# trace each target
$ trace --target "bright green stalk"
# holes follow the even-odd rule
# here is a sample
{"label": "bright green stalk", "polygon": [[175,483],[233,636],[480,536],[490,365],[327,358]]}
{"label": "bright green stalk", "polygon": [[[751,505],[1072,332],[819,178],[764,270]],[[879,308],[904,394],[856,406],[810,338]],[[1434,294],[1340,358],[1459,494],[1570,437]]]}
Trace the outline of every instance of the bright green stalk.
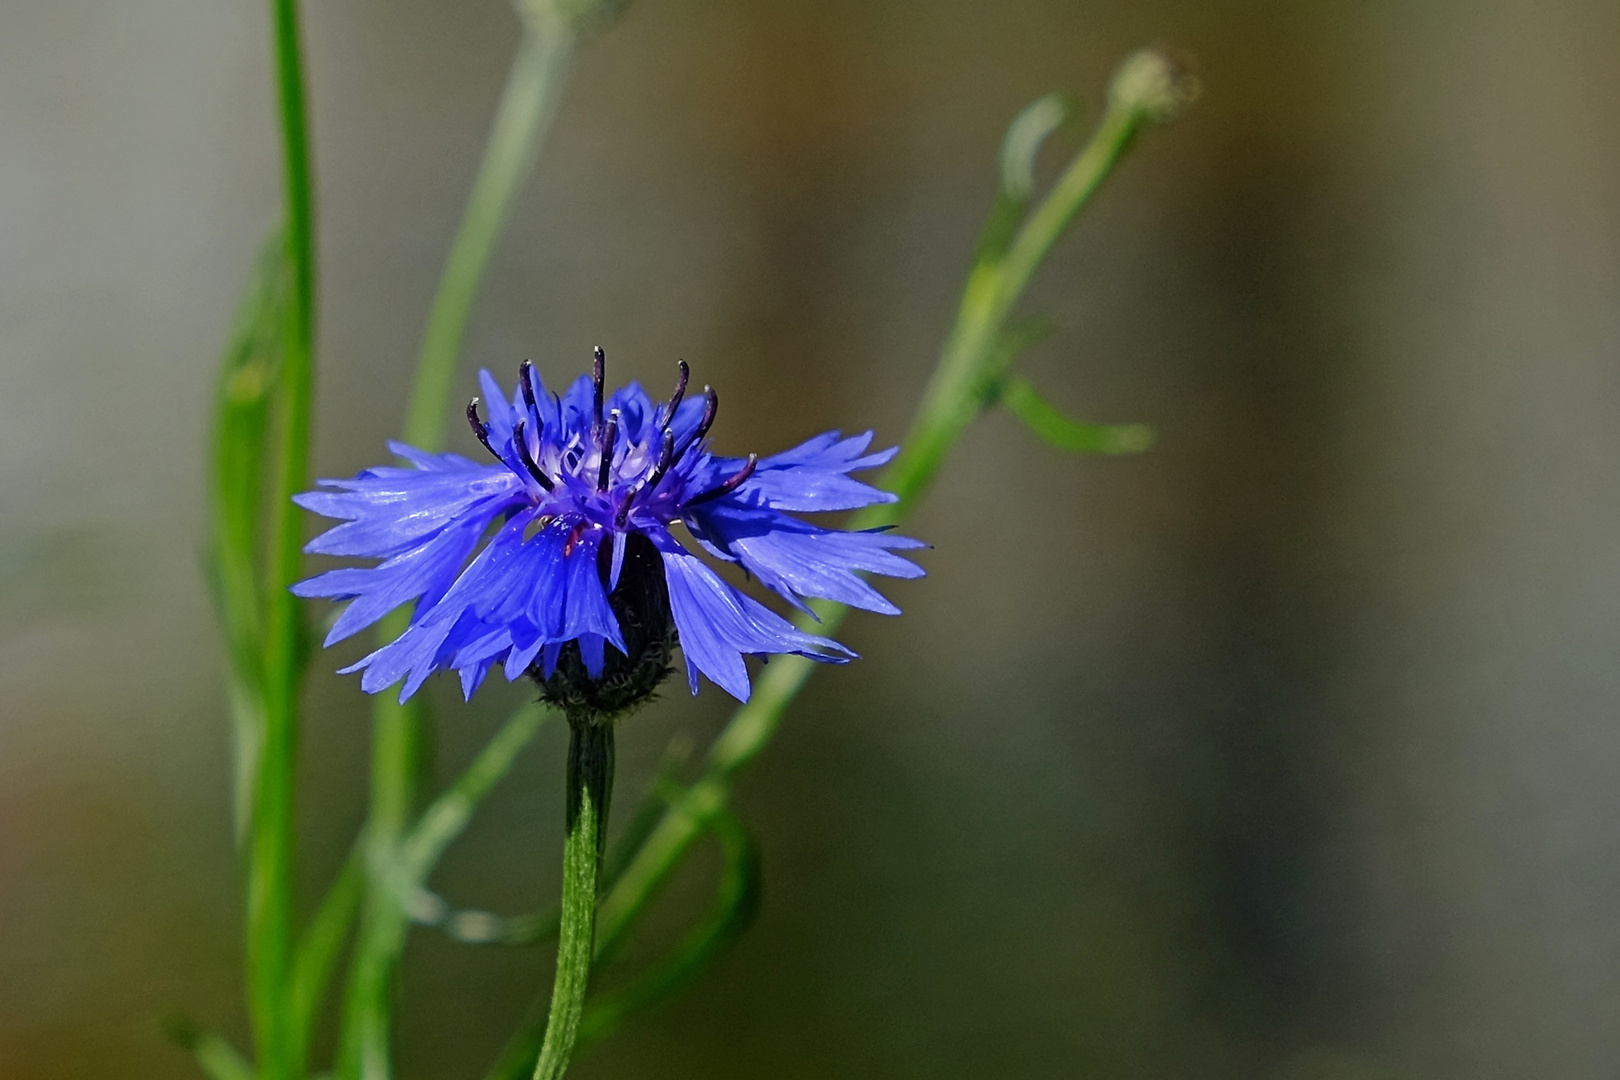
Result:
{"label": "bright green stalk", "polygon": [[[1044,200],[1007,241],[988,236],[965,285],[956,320],[899,455],[877,484],[899,496],[898,502],[872,507],[854,517],[850,529],[869,529],[899,523],[935,478],[947,451],[986,402],[1014,351],[999,347],[1009,315],[1041,262],[1097,189],[1144,123],[1168,118],[1192,93],[1190,81],[1160,54],[1148,51],[1131,56],[1116,73],[1110,92],[1109,107],[1089,141],[1072,160]],[[609,951],[630,928],[714,814],[728,799],[735,774],[764,748],[816,663],[791,655],[775,658],[755,682],[749,702],[740,708],[712,746],[706,771],[671,808],[602,903],[599,915],[599,949]],[[801,617],[798,625],[816,634],[833,634],[849,611],[841,605],[819,602],[812,605],[820,623]]]}
{"label": "bright green stalk", "polygon": [[570,740],[567,777],[568,818],[564,854],[561,916],[556,971],[545,1035],[534,1074],[534,1080],[560,1080],[567,1068],[579,1029],[594,951],[597,885],[613,778],[614,736],[613,722],[590,716],[570,718]]}
{"label": "bright green stalk", "polygon": [[250,998],[262,1080],[297,1080],[299,1072],[288,990],[293,957],[296,844],[294,780],[297,739],[297,695],[301,665],[302,627],[298,602],[287,590],[301,575],[301,522],[289,499],[307,484],[313,364],[314,276],[313,210],[297,0],[272,0],[278,98],[283,142],[286,239],[290,284],[283,352],[277,383],[278,427],[276,441],[276,467],[269,497],[270,548],[264,605],[264,724],[249,870],[247,943]]}

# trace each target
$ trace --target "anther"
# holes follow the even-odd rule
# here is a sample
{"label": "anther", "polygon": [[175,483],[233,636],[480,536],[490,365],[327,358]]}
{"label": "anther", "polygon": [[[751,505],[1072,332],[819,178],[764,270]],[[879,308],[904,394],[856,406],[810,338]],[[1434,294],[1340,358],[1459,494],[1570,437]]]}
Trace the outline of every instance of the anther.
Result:
{"label": "anther", "polygon": [[747,480],[754,473],[758,459],[757,454],[750,454],[746,462],[741,469],[720,484],[685,502],[684,507],[689,507],[713,500],[730,493]]}
{"label": "anther", "polygon": [[531,414],[538,420],[539,418],[533,381],[533,366],[530,360],[525,359],[520,366],[519,381],[525,401]]}
{"label": "anther", "polygon": [[592,432],[593,438],[599,435],[602,429],[605,376],[605,354],[600,345],[593,347],[593,425]]}
{"label": "anther", "polygon": [[706,385],[704,389],[705,408],[694,436],[694,441],[700,440],[706,436],[717,416],[718,404],[718,396],[712,387]]}
{"label": "anther", "polygon": [[704,387],[705,408],[698,425],[691,436],[685,442],[675,456],[676,460],[681,459],[690,448],[705,437],[715,420],[718,408],[718,397],[715,391],[709,386]]}
{"label": "anther", "polygon": [[649,490],[654,489],[674,462],[674,433],[666,428],[662,434],[662,440],[659,457],[653,471],[645,481],[645,488]]}
{"label": "anther", "polygon": [[619,410],[615,409],[611,413],[605,429],[597,487],[598,492],[608,491],[620,414]]}
{"label": "anther", "polygon": [[667,429],[672,422],[676,412],[684,397],[689,377],[689,368],[685,360],[678,360],[678,379],[676,388],[666,408],[660,425]]}
{"label": "anther", "polygon": [[554,482],[542,471],[529,450],[526,435],[526,425],[524,421],[518,421],[514,427],[514,442],[520,459],[525,468],[541,487],[547,491],[553,491]]}
{"label": "anther", "polygon": [[498,460],[502,457],[495,449],[491,443],[488,428],[480,419],[478,409],[480,401],[479,397],[473,397],[468,404],[466,412],[467,419],[475,435],[488,452]]}

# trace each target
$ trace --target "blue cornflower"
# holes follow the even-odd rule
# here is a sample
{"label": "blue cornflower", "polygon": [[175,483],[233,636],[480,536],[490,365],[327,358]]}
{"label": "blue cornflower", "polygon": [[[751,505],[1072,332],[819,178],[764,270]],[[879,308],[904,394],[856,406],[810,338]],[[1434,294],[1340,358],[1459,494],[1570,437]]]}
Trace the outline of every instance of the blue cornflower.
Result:
{"label": "blue cornflower", "polygon": [[325,639],[328,646],[359,631],[402,604],[416,601],[409,628],[343,672],[363,670],[362,688],[372,694],[403,679],[402,702],[434,671],[455,669],[469,698],[497,662],[510,681],[529,673],[558,705],[609,715],[637,704],[668,674],[672,647],[680,646],[694,694],[700,671],[741,701],[750,695],[744,656],[794,653],[824,662],[845,662],[855,655],[830,639],[806,633],[727,583],[670,533],[678,521],[708,554],[738,565],[797,608],[813,596],[888,614],[899,612],[856,572],[916,578],[923,570],[892,552],[923,545],[885,531],[849,532],[813,526],[793,514],[854,509],[896,498],[847,475],[886,463],[895,450],[867,454],[872,433],[846,438],[832,431],[771,457],[726,458],[711,454],[706,440],[719,403],[711,387],[689,401],[684,361],[672,399],[656,405],[635,382],[604,397],[604,356],[597,348],[593,375],[582,375],[561,397],[546,392],[536,371],[525,361],[510,404],[488,371],[480,373],[488,419],[474,397],[466,412],[474,433],[498,463],[484,465],[452,453],[428,453],[394,441],[389,449],[415,467],[378,467],[295,498],[299,506],[342,521],[305,548],[319,554],[380,558],[379,566],[331,570],[293,587],[298,596],[351,600]]}

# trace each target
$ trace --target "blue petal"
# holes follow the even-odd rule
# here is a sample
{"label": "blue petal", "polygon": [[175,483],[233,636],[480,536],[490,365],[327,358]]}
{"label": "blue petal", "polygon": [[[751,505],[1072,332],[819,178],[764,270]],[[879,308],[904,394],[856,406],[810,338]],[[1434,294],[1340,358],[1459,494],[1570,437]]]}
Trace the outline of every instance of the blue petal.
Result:
{"label": "blue petal", "polygon": [[444,666],[457,647],[459,639],[471,624],[462,620],[442,619],[423,624],[414,625],[398,638],[375,651],[356,663],[339,671],[344,674],[363,669],[361,685],[365,693],[376,693],[405,678],[399,699],[402,703],[416,692],[428,675]]}
{"label": "blue petal", "polygon": [[[847,473],[872,468],[885,463],[896,453],[897,447],[869,455],[863,454],[873,438],[871,432],[845,439],[837,432],[827,432],[786,451],[760,459],[752,477],[739,488],[736,495],[760,500],[774,509],[799,512],[846,510],[895,501],[897,497],[849,477]],[[730,475],[743,465],[742,459],[715,458],[713,462],[718,476]]]}
{"label": "blue petal", "polygon": [[852,532],[824,529],[772,511],[749,508],[722,499],[689,512],[686,520],[694,535],[714,546],[721,556],[736,560],[771,589],[805,611],[801,598],[818,597],[885,614],[899,614],[899,610],[857,575],[857,571],[908,579],[923,576],[924,570],[891,551],[925,546],[921,542],[889,533]]}
{"label": "blue petal", "polygon": [[505,392],[487,369],[482,369],[479,376],[484,416],[493,445],[500,446],[511,439],[515,418],[513,410],[507,400]]}
{"label": "blue petal", "polygon": [[569,431],[587,436],[594,421],[594,384],[591,376],[587,374],[578,377],[561,397],[560,414],[562,426]]}
{"label": "blue petal", "polygon": [[785,620],[727,584],[697,558],[684,550],[667,537],[654,539],[661,549],[671,604],[683,653],[688,661],[734,697],[746,702],[750,688],[743,654],[795,653],[820,661],[841,662],[854,655],[832,640],[801,632]]}
{"label": "blue petal", "polygon": [[617,409],[620,413],[620,438],[626,443],[638,443],[642,441],[643,428],[652,418],[656,405],[638,382],[634,381],[612,392],[605,407],[610,410]]}
{"label": "blue petal", "polygon": [[482,522],[474,518],[444,529],[415,548],[395,556],[376,567],[336,569],[292,586],[292,592],[302,597],[354,598],[332,627],[324,642],[327,647],[369,626],[404,603],[423,597],[422,610],[430,608],[451,586],[460,568],[483,532]]}
{"label": "blue petal", "polygon": [[322,480],[322,489],[294,496],[294,502],[307,510],[346,521],[313,539],[304,549],[310,553],[383,558],[404,552],[451,523],[461,523],[475,517],[486,523],[520,499],[524,487],[511,471],[498,465],[480,466],[456,455],[442,455],[440,469],[379,468],[365,471],[350,480]]}
{"label": "blue petal", "polygon": [[599,635],[623,653],[625,646],[616,617],[613,612],[598,571],[598,553],[603,531],[594,529],[586,532],[574,544],[572,553],[566,555],[567,585],[564,625],[562,631],[554,640],[566,640],[587,635]]}

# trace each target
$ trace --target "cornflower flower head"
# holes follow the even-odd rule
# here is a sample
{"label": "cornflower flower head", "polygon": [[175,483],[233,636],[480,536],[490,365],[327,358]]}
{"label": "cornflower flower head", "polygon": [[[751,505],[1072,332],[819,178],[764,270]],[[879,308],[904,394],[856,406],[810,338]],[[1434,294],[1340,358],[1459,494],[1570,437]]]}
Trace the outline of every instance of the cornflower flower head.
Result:
{"label": "cornflower flower head", "polygon": [[854,509],[896,498],[848,475],[884,464],[896,451],[867,452],[872,436],[829,432],[770,457],[727,458],[711,453],[707,438],[719,405],[711,387],[690,398],[684,361],[671,399],[656,404],[635,382],[605,395],[603,353],[598,347],[592,374],[580,376],[561,396],[549,393],[528,361],[509,400],[487,370],[480,375],[486,409],[475,397],[466,410],[470,426],[495,463],[389,443],[412,467],[377,467],[295,498],[300,507],[343,521],[309,543],[307,552],[382,559],[378,566],[332,570],[293,586],[296,595],[350,601],[325,638],[327,646],[358,632],[407,602],[416,602],[406,631],[353,665],[369,694],[404,681],[399,700],[409,698],[434,671],[455,669],[468,698],[497,663],[510,681],[528,673],[540,683],[544,698],[576,715],[613,716],[639,705],[669,672],[673,647],[681,648],[693,694],[700,672],[741,701],[750,695],[744,656],[794,653],[824,662],[844,663],[855,655],[828,638],[805,632],[725,581],[670,532],[680,522],[708,555],[736,564],[796,608],[813,596],[892,615],[899,611],[859,576],[861,571],[911,579],[924,571],[893,552],[924,545],[884,531],[853,532],[818,527],[795,514]]}

